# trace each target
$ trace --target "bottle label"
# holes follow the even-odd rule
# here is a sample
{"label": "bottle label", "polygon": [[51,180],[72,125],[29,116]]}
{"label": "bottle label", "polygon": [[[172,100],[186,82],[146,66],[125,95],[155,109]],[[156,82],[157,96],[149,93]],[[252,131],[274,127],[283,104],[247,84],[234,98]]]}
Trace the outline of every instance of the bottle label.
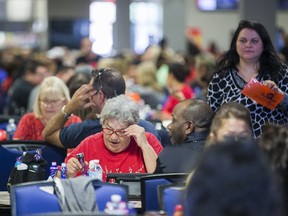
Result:
{"label": "bottle label", "polygon": [[93,160],[89,162],[89,166],[88,175],[93,178],[95,178],[101,181],[103,180],[103,172],[102,168],[100,164],[94,160]]}

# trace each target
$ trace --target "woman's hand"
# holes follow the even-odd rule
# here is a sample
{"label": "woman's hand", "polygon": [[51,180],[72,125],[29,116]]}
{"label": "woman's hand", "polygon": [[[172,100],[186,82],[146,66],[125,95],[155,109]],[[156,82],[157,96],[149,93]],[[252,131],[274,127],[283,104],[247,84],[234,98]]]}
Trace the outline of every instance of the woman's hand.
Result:
{"label": "woman's hand", "polygon": [[[73,157],[69,159],[67,163],[67,176],[68,178],[73,177],[75,177],[76,176],[78,172],[82,170],[82,166],[78,159],[74,157]],[[89,165],[88,164],[85,160],[85,165]]]}
{"label": "woman's hand", "polygon": [[274,81],[268,80],[266,80],[262,82],[262,84],[268,87],[272,90],[278,93],[283,94],[283,93],[278,87]]}
{"label": "woman's hand", "polygon": [[145,130],[144,128],[139,126],[139,125],[134,124],[132,125],[131,125],[127,128],[125,129],[127,137],[128,136],[132,136],[135,140],[139,147],[141,148],[145,145],[147,144],[149,145],[145,134]]}
{"label": "woman's hand", "polygon": [[126,135],[129,136],[133,136],[136,142],[141,149],[142,150],[145,166],[148,173],[153,173],[156,167],[156,163],[157,155],[156,153],[150,144],[149,144],[147,139],[146,136],[144,128],[139,126],[135,124],[130,126],[126,129]]}

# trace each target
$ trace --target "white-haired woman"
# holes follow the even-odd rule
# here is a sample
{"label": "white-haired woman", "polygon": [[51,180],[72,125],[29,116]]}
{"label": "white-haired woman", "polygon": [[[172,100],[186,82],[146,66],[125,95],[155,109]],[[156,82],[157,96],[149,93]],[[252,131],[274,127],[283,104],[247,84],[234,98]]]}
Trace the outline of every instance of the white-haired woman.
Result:
{"label": "white-haired woman", "polygon": [[[35,102],[32,113],[28,113],[24,114],[20,120],[15,133],[13,139],[30,140],[43,140],[42,132],[46,124],[62,107],[67,104],[70,99],[69,89],[64,82],[59,77],[51,76],[44,79],[40,85],[39,90],[36,96]],[[74,115],[69,118],[70,119],[66,122],[66,126],[72,123],[82,121],[78,116]]]}
{"label": "white-haired woman", "polygon": [[100,159],[100,164],[103,168],[103,179],[105,182],[107,173],[152,173],[156,167],[156,160],[163,147],[157,138],[153,134],[146,132],[141,126],[137,125],[139,118],[139,106],[126,95],[120,95],[106,101],[100,115],[100,121],[102,125],[102,132],[97,133],[86,138],[73,150],[65,160],[67,163],[68,173],[68,177],[74,177],[81,174],[82,167],[75,154],[84,153],[86,164],[91,160],[96,159]]}

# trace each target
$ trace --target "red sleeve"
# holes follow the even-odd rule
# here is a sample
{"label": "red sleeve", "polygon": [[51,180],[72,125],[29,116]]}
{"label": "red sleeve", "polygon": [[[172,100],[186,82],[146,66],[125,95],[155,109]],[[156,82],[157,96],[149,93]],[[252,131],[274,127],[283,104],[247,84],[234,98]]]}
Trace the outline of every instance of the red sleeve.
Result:
{"label": "red sleeve", "polygon": [[146,132],[146,135],[148,143],[150,144],[156,153],[158,156],[159,154],[163,149],[163,147],[155,135],[151,134],[153,133]]}
{"label": "red sleeve", "polygon": [[88,151],[90,153],[92,152],[93,154],[94,149],[90,149],[94,147],[91,143],[95,143],[94,142],[90,140],[93,139],[94,135],[90,135],[92,136],[87,137],[82,141],[81,142],[76,148],[74,148],[72,152],[65,158],[65,160],[66,164],[68,160],[73,157],[77,158],[76,155],[76,154],[80,153],[84,153],[85,155],[85,160],[87,161],[91,160],[87,157],[88,155],[87,156]]}
{"label": "red sleeve", "polygon": [[65,159],[65,163],[67,163],[69,159],[73,157],[77,158],[76,155],[78,153],[83,152],[83,147],[85,144],[86,143],[84,139],[76,148],[75,147],[71,153],[69,153],[69,154]]}

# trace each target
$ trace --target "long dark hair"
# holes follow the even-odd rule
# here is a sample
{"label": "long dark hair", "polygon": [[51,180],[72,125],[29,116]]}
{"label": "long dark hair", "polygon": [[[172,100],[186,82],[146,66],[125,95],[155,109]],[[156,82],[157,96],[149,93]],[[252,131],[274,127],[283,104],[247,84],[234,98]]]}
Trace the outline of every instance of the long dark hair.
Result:
{"label": "long dark hair", "polygon": [[246,28],[251,29],[257,32],[260,37],[262,41],[263,47],[263,51],[260,58],[259,62],[260,62],[259,74],[266,79],[271,79],[277,83],[279,71],[281,70],[282,64],[281,60],[277,54],[274,48],[273,44],[267,31],[263,25],[257,22],[249,20],[241,20],[235,32],[231,41],[230,48],[226,53],[224,53],[216,67],[216,73],[223,75],[230,69],[236,69],[239,62],[239,56],[236,50],[236,44],[240,31]]}

